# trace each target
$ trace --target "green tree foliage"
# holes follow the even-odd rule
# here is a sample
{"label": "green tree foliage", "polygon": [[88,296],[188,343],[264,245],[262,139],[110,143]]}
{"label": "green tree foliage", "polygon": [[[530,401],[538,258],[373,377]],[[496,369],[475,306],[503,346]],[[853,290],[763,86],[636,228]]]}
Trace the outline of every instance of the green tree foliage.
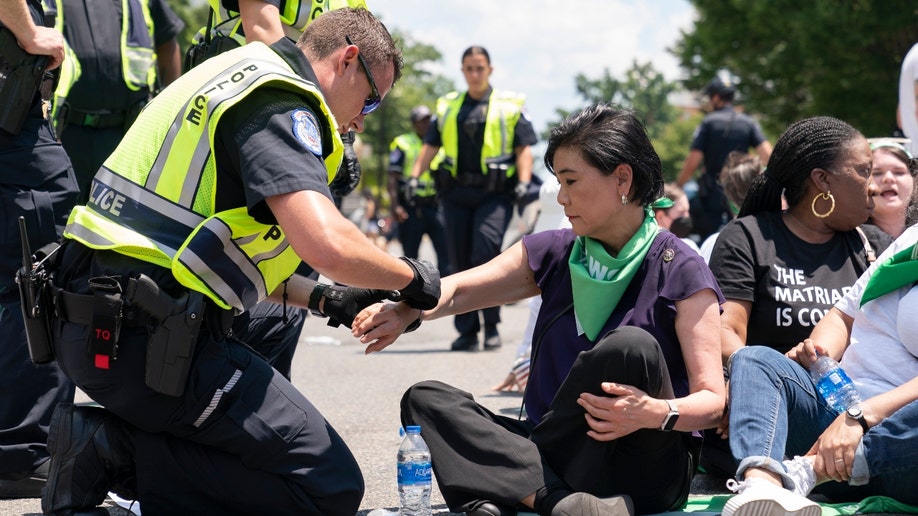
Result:
{"label": "green tree foliage", "polygon": [[763,126],[768,133],[781,133],[789,123],[808,116],[829,115],[846,120],[869,136],[889,134],[895,127],[898,77],[902,58],[918,37],[918,4],[913,0],[691,0],[699,15],[691,32],[683,33],[672,50],[687,73],[686,87],[699,89],[723,68],[740,77],[739,89],[748,111],[762,115]]}
{"label": "green tree foliage", "polygon": [[185,26],[176,38],[181,48],[181,54],[183,57],[195,34],[202,28],[206,26],[207,18],[210,13],[210,8],[207,2],[190,2],[187,0],[167,0],[168,5],[184,22]]}
{"label": "green tree foliage", "polygon": [[[664,127],[678,117],[678,110],[669,103],[668,96],[677,89],[678,84],[669,81],[648,62],[643,64],[634,61],[631,68],[625,72],[622,80],[612,77],[607,67],[599,79],[591,79],[582,74],[578,74],[575,79],[575,86],[578,94],[586,101],[585,105],[606,102],[635,110],[641,114],[651,139],[658,135]],[[560,109],[555,109],[559,119],[551,123],[542,137],[547,140],[550,129],[570,113]]]}
{"label": "green tree foliage", "polygon": [[666,125],[652,140],[654,147],[661,159],[663,167],[663,175],[666,182],[675,181],[680,171],[688,153],[694,130],[700,124],[703,117],[703,113],[697,113],[693,115],[686,115]]}
{"label": "green tree foliage", "polygon": [[[633,109],[639,113],[644,123],[664,166],[664,177],[668,180],[674,180],[687,154],[692,132],[700,119],[699,117],[681,118],[679,109],[670,103],[669,98],[678,88],[678,84],[668,80],[648,62],[643,64],[634,61],[630,69],[626,71],[623,79],[614,78],[606,68],[600,78],[593,79],[579,73],[575,79],[575,86],[578,94],[586,101],[585,105],[606,102]],[[555,109],[559,119],[550,123],[548,128],[541,137],[547,141],[551,128],[571,113],[561,109]]]}

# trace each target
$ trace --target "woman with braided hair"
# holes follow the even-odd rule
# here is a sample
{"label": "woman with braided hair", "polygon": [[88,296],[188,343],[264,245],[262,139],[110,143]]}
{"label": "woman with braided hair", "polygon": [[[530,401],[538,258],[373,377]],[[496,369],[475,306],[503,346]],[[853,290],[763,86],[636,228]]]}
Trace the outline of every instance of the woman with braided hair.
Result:
{"label": "woman with braided hair", "polygon": [[[870,262],[889,245],[891,238],[875,226],[864,224],[872,214],[877,187],[871,179],[872,153],[867,139],[853,127],[841,120],[824,116],[805,119],[792,124],[777,141],[764,172],[753,181],[737,218],[728,223],[717,238],[709,264],[725,296],[722,318],[722,361],[729,368],[730,357],[743,346],[764,345],[784,354],[809,336],[813,328],[867,268]],[[701,462],[708,472],[727,477],[735,471],[736,463],[726,440],[729,436],[728,409],[716,431],[722,442],[708,430]],[[782,192],[787,208],[782,210]]]}
{"label": "woman with braided hair", "polygon": [[[710,265],[726,298],[723,315],[722,355],[725,366],[731,353],[746,345],[766,345],[784,353],[807,337],[814,326],[866,269],[870,261],[890,244],[890,238],[872,226],[862,226],[871,215],[877,188],[871,178],[872,153],[867,139],[849,124],[831,117],[812,117],[792,124],[777,142],[765,170],[752,184],[737,218],[729,223],[720,234],[712,254]],[[788,208],[782,211],[782,191]]]}

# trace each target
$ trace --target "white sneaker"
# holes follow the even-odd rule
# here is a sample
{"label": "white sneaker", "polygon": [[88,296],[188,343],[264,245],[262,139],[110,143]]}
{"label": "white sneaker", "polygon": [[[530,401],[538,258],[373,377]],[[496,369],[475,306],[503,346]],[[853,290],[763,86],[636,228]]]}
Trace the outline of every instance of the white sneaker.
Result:
{"label": "white sneaker", "polygon": [[802,496],[774,484],[762,478],[750,478],[740,482],[731,479],[727,481],[727,487],[736,494],[728,500],[722,512],[722,516],[821,516],[821,507],[814,502]]}
{"label": "white sneaker", "polygon": [[782,462],[788,474],[794,482],[794,488],[793,492],[802,496],[807,496],[816,485],[816,479],[815,472],[813,468],[813,461],[812,457],[795,456],[790,460],[786,460]]}

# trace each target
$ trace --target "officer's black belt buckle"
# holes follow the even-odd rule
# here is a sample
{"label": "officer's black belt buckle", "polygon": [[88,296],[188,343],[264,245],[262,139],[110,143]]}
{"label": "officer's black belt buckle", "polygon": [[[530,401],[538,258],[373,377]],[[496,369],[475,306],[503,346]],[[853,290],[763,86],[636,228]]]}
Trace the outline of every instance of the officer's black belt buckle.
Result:
{"label": "officer's black belt buckle", "polygon": [[123,128],[125,124],[127,113],[126,111],[115,112],[99,111],[84,111],[71,108],[68,114],[67,124],[98,129]]}
{"label": "officer's black belt buckle", "polygon": [[117,357],[117,344],[121,329],[123,300],[121,286],[118,277],[106,276],[100,276],[89,279],[90,289],[93,293],[93,307],[88,339],[89,351],[94,360],[94,364],[97,368],[110,369],[110,361]]}
{"label": "officer's black belt buckle", "polygon": [[438,203],[437,197],[435,196],[419,196],[415,198],[415,205],[418,207],[429,207],[436,206]]}
{"label": "officer's black belt buckle", "polygon": [[456,181],[460,186],[471,187],[483,187],[486,183],[486,176],[482,174],[461,174],[456,177]]}

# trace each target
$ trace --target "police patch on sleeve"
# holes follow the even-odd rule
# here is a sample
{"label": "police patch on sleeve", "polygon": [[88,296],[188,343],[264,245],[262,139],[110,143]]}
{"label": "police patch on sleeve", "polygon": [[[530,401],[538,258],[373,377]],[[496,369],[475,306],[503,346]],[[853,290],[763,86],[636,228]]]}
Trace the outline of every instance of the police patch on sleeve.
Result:
{"label": "police patch on sleeve", "polygon": [[317,156],[322,157],[322,146],[321,135],[318,122],[315,116],[311,111],[304,109],[297,109],[291,113],[293,125],[292,130],[295,137],[305,148]]}

